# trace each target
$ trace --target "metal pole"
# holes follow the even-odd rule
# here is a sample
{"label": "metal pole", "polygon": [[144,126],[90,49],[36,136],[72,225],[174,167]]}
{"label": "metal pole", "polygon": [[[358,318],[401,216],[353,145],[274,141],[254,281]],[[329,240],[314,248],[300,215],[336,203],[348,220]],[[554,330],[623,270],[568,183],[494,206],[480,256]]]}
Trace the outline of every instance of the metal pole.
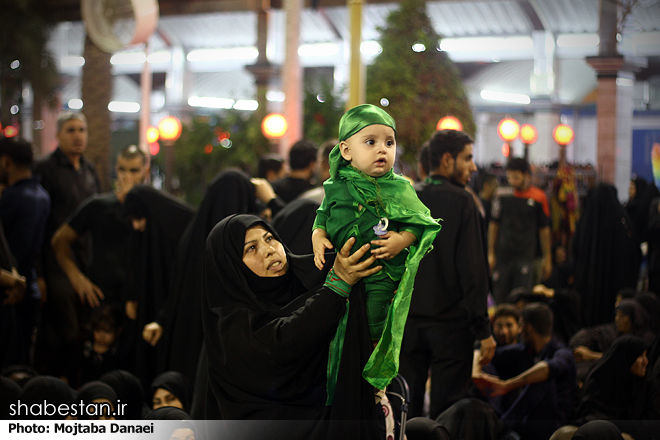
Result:
{"label": "metal pole", "polygon": [[365,98],[362,63],[361,52],[361,33],[363,0],[348,0],[347,3],[350,13],[350,64],[349,87],[349,97],[346,106],[347,110],[365,102]]}

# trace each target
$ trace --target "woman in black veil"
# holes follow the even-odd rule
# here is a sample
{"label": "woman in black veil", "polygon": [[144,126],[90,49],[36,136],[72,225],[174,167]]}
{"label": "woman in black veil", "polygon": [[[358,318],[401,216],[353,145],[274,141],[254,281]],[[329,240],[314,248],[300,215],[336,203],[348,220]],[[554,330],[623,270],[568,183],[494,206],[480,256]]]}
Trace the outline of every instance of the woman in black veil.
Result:
{"label": "woman in black veil", "polygon": [[611,312],[614,308],[617,292],[624,287],[632,288],[636,287],[641,259],[641,252],[629,218],[617,197],[616,187],[608,184],[600,184],[590,192],[583,212],[576,228],[573,245],[575,268],[575,288],[581,296],[581,307],[583,314],[583,324],[588,328],[611,321]]}
{"label": "woman in black veil", "polygon": [[[360,376],[371,350],[364,306],[364,290],[353,286],[362,278],[378,271],[380,266],[369,268],[375,261],[374,257],[358,262],[368,250],[368,245],[349,256],[352,238],[334,258],[328,253],[325,271],[315,269],[312,256],[294,256],[285,248],[274,230],[257,216],[234,215],[220,222],[209,234],[204,263],[204,296],[202,300],[202,317],[208,362],[209,386],[215,395],[222,419],[279,421],[269,425],[269,438],[337,438],[374,439],[378,437],[373,388]],[[332,408],[326,406],[326,376],[329,346],[339,321],[349,304],[349,317],[337,387]],[[330,419],[343,421],[338,423],[321,422]],[[265,432],[255,433],[255,438],[262,438]],[[365,324],[351,325],[359,320]]]}

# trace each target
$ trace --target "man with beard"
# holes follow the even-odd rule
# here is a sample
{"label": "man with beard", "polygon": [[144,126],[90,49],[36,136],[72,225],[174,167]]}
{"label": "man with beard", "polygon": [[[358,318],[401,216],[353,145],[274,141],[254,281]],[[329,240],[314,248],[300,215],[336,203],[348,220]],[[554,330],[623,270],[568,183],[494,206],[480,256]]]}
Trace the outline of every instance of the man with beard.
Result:
{"label": "man with beard", "polygon": [[481,349],[480,365],[486,365],[493,356],[496,344],[491,335],[487,310],[488,276],[485,252],[480,229],[480,217],[472,195],[464,189],[476,167],[473,161],[473,140],[463,132],[452,130],[442,130],[435,133],[429,141],[429,153],[430,175],[426,182],[417,187],[418,198],[430,209],[432,217],[442,219],[442,229],[434,240],[432,251],[422,259],[417,275],[402,347],[400,373],[408,381],[411,391],[410,417],[422,416],[425,387],[430,370],[431,379],[430,416],[433,420],[451,405],[468,396],[472,366],[474,342],[479,341]]}

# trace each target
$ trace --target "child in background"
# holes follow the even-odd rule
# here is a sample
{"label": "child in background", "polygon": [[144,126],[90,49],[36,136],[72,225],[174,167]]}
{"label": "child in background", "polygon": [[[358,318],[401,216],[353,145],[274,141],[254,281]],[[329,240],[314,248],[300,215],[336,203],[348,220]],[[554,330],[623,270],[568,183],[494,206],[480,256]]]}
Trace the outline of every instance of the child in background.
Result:
{"label": "child in background", "polygon": [[80,381],[83,384],[93,380],[97,380],[104,374],[109,371],[125,367],[123,359],[124,357],[118,343],[122,328],[120,325],[121,319],[121,314],[119,310],[108,305],[103,305],[94,308],[90,318],[90,326],[92,333],[92,338],[84,343],[81,362]]}
{"label": "child in background", "polygon": [[[327,249],[340,248],[351,236],[356,239],[351,253],[368,243],[375,247],[371,251],[384,269],[364,279],[369,329],[375,348],[363,371],[363,377],[380,391],[398,374],[398,355],[411,297],[413,284],[419,261],[431,249],[433,240],[440,229],[438,222],[431,217],[428,208],[420,202],[409,180],[392,172],[396,156],[395,122],[390,115],[378,107],[366,104],[352,108],[342,117],[339,127],[339,144],[334,147],[329,157],[331,178],[324,183],[325,197],[317,213],[312,235],[315,263],[320,270],[325,262],[324,254]],[[331,346],[328,373],[328,395],[331,403],[342,347],[346,316],[343,317]]]}

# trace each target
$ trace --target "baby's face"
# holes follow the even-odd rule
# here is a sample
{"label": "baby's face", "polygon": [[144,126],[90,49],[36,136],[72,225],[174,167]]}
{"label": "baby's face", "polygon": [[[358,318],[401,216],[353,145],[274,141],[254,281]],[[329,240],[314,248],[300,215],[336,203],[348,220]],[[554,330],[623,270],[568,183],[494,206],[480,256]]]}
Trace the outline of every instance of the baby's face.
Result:
{"label": "baby's face", "polygon": [[396,153],[396,148],[395,131],[390,127],[385,125],[375,124],[364,128],[340,143],[340,148],[342,157],[351,163],[353,167],[370,176],[374,177],[378,177],[382,176],[391,170],[394,164]]}

